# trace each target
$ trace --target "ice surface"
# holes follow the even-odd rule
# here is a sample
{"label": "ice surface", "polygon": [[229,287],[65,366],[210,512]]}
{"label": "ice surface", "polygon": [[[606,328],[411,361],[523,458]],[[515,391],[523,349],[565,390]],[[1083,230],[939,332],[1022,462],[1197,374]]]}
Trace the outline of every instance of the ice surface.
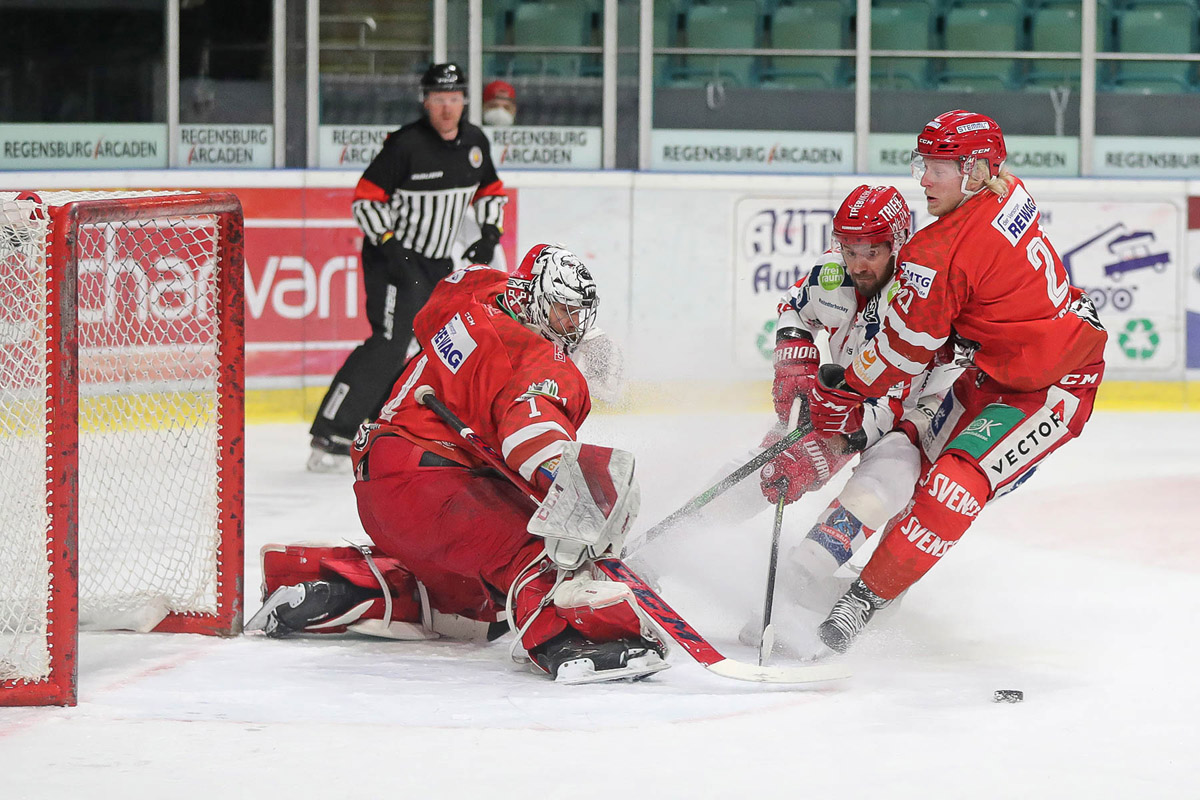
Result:
{"label": "ice surface", "polygon": [[[1098,414],[1080,439],[1058,452],[1026,486],[986,510],[960,545],[894,608],[880,615],[846,659],[856,675],[842,685],[799,690],[739,683],[707,674],[676,647],[672,668],[640,684],[563,687],[507,661],[507,640],[490,645],[339,640],[281,641],[122,633],[82,634],[78,708],[0,709],[0,799],[88,797],[121,798],[562,798],[670,797],[1103,798],[1200,797],[1197,609],[1200,581],[1200,414]],[[760,613],[772,516],[765,503],[751,519],[683,528],[640,553],[634,564],[659,575],[664,596],[728,656],[752,661],[755,651],[736,642],[740,626]],[[361,538],[349,477],[306,474],[304,425],[251,426],[247,442],[247,613],[258,606],[258,549],[263,543]],[[643,489],[642,529],[671,512],[759,439],[769,420],[762,415],[596,415],[582,437],[635,450]],[[787,509],[784,546],[803,535],[836,486]],[[806,618],[780,595],[776,605],[781,638],[803,638]],[[1023,689],[1026,701],[1015,706],[990,702],[995,689]]]}

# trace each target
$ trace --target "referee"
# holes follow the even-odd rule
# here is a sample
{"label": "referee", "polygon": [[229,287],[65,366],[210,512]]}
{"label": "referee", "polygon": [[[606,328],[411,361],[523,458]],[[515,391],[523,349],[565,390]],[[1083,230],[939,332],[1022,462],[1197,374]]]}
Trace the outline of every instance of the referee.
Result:
{"label": "referee", "polygon": [[362,421],[377,417],[383,402],[404,368],[414,317],[429,297],[436,283],[453,270],[450,254],[468,205],[473,205],[482,236],[463,253],[468,262],[490,264],[502,230],[503,207],[507,200],[491,159],[489,141],[479,128],[462,119],[468,80],[455,63],[432,64],[420,81],[425,116],[391,133],[356,185],[353,214],[364,235],[362,258],[366,312],[372,335],[351,353],[336,374],[319,407],[310,432],[312,450],[306,467],[313,472],[350,471],[349,447]]}

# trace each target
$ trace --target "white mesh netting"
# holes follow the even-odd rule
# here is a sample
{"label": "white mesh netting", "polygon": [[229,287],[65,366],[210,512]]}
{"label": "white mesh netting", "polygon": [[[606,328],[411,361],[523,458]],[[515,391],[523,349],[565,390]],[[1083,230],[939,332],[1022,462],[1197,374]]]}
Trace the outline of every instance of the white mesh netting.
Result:
{"label": "white mesh netting", "polygon": [[[216,217],[204,216],[83,225],[78,234],[79,516],[79,605],[81,626],[149,630],[169,612],[216,613],[220,553],[217,377],[219,348]],[[47,494],[54,472],[47,455],[47,366],[60,356],[47,346],[46,311],[48,207],[83,199],[132,196],[136,193],[41,193],[41,205],[0,191],[0,379],[0,680],[40,680],[48,671],[47,608],[50,593]]]}

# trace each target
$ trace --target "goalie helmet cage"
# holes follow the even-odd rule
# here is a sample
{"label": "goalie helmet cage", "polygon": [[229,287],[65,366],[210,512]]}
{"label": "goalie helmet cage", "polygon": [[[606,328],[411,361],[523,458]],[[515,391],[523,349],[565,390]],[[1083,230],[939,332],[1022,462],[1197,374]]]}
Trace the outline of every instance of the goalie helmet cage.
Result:
{"label": "goalie helmet cage", "polygon": [[0,705],[76,704],[78,627],[237,635],[242,628],[243,536],[243,217],[238,199],[230,193],[76,192],[0,192],[0,499]]}

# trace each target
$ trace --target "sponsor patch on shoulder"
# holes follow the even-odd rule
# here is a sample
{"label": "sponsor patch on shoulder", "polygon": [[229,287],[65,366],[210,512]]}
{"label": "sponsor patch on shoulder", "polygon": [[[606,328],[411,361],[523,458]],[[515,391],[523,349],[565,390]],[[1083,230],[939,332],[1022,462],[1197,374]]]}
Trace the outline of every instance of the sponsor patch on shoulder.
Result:
{"label": "sponsor patch on shoulder", "polygon": [[992,226],[1002,233],[1009,242],[1015,246],[1030,227],[1038,218],[1040,213],[1035,202],[1022,186],[1016,186],[992,222]]}
{"label": "sponsor patch on shoulder", "polygon": [[907,261],[900,266],[908,283],[921,298],[927,298],[933,282],[937,273],[933,268]]}
{"label": "sponsor patch on shoulder", "polygon": [[477,346],[475,340],[471,337],[461,316],[457,314],[433,335],[431,343],[438,357],[452,373],[456,374],[469,356],[473,353]]}
{"label": "sponsor patch on shoulder", "polygon": [[837,289],[843,284],[845,277],[845,270],[843,266],[840,262],[830,261],[821,266],[818,272],[817,282],[821,288],[830,291]]}

